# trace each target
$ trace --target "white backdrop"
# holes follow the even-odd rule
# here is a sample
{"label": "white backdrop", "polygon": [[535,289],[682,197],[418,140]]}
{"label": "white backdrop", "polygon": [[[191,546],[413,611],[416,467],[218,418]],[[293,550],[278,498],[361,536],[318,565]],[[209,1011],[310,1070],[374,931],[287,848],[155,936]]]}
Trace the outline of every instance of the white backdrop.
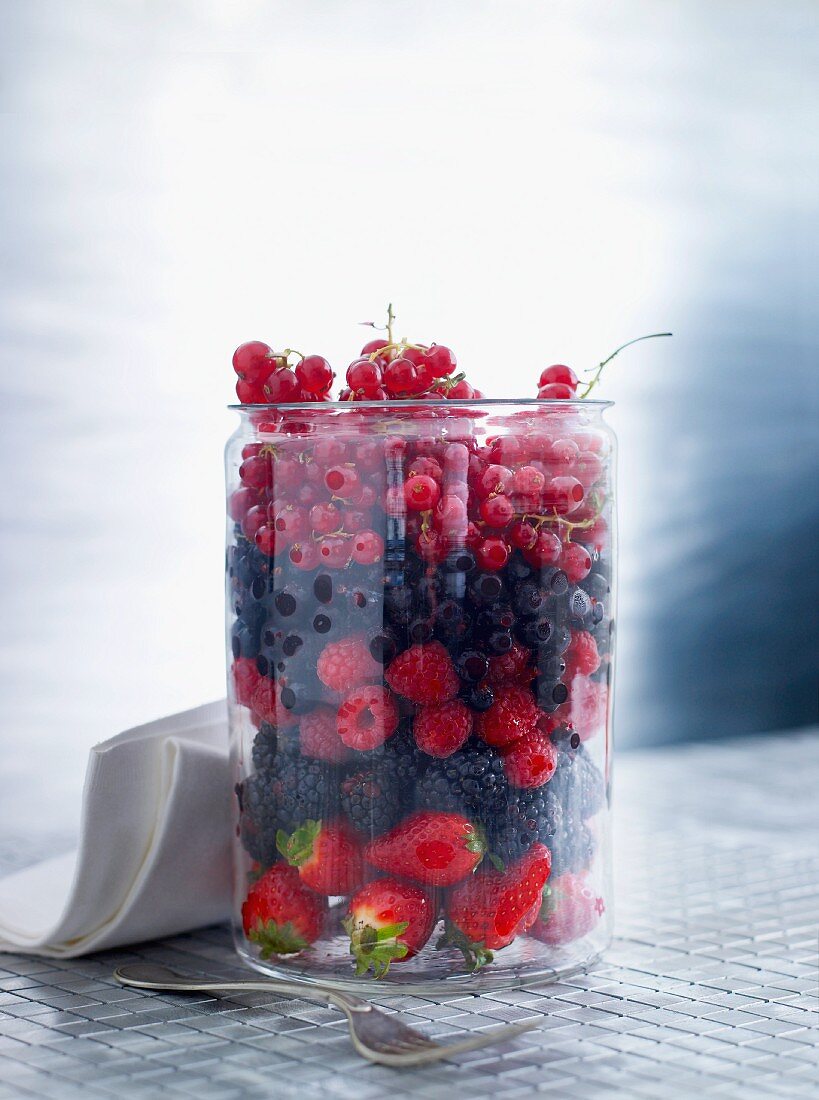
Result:
{"label": "white backdrop", "polygon": [[79,786],[86,746],[123,726],[223,693],[221,447],[232,424],[230,355],[235,344],[252,337],[326,354],[342,369],[363,339],[355,324],[395,301],[403,334],[452,344],[473,380],[491,395],[533,395],[536,375],[550,361],[591,366],[619,343],[645,332],[673,329],[675,340],[642,344],[612,365],[602,394],[618,402],[611,419],[621,436],[621,614],[618,729],[621,744],[807,722],[816,645],[809,628],[811,533],[816,531],[815,428],[808,419],[816,361],[816,6],[808,0],[781,5],[753,0],[436,2],[138,2],[7,0],[0,7],[2,54],[2,290],[0,751],[6,782],[0,821],[67,805]]}

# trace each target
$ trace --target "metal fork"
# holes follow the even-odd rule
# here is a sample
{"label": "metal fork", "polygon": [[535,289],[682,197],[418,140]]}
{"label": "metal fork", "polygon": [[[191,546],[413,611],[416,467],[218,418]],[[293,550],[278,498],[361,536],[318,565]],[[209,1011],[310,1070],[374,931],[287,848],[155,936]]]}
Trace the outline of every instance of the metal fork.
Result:
{"label": "metal fork", "polygon": [[326,1002],[340,1009],[347,1017],[351,1038],[356,1051],[369,1061],[395,1067],[419,1066],[511,1039],[537,1025],[536,1021],[507,1025],[484,1031],[467,1039],[449,1044],[438,1043],[402,1023],[394,1016],[385,1014],[363,999],[327,986],[271,980],[208,981],[182,975],[164,966],[147,963],[138,963],[120,967],[114,973],[115,979],[123,985],[147,990],[223,994],[252,991],[281,993],[309,1000]]}

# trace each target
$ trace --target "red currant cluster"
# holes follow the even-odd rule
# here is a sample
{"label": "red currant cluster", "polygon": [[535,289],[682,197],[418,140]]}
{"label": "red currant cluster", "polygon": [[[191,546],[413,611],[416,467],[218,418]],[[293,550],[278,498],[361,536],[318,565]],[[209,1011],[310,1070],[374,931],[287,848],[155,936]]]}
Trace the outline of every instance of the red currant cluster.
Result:
{"label": "red currant cluster", "polygon": [[[289,349],[277,353],[268,345],[260,341],[249,341],[239,346],[234,353],[232,363],[238,378],[236,392],[241,404],[269,404],[299,402],[321,402],[330,400],[330,391],[335,375],[328,361],[320,355],[303,356]],[[299,360],[293,369],[289,365],[290,355],[299,355]]]}
{"label": "red currant cluster", "polygon": [[350,364],[346,373],[347,387],[340,392],[339,400],[358,401],[373,401],[403,399],[465,399],[480,398],[485,396],[470,384],[462,373],[455,376],[457,359],[449,347],[434,344],[430,346],[376,339],[365,344],[359,357]]}

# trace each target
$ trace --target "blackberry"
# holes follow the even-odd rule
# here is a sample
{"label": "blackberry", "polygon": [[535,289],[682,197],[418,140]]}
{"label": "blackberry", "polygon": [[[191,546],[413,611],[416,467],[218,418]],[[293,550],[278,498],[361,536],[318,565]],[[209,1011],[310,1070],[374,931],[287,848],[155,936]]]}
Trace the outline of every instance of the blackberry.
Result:
{"label": "blackberry", "polygon": [[241,812],[240,831],[242,844],[252,859],[256,860],[265,867],[271,865],[277,857],[276,840],[276,833],[279,827],[279,821],[276,809],[276,801],[271,789],[273,780],[271,773],[263,772],[251,776],[236,787]]}
{"label": "blackberry", "polygon": [[497,816],[488,829],[489,850],[506,864],[518,861],[536,841],[544,839],[543,835],[548,831],[548,825],[545,792],[543,787],[526,789],[509,789],[505,811]]}
{"label": "blackberry", "polygon": [[279,753],[271,769],[258,776],[271,800],[278,826],[290,833],[306,820],[328,820],[338,812],[338,781],[334,769],[323,762],[305,758],[295,754],[283,754]]}
{"label": "blackberry", "polygon": [[393,827],[401,818],[403,811],[398,783],[394,774],[387,770],[370,768],[348,775],[341,783],[341,806],[353,826],[358,832],[372,836],[380,835]]}
{"label": "blackberry", "polygon": [[446,759],[433,761],[416,784],[416,803],[419,808],[458,812],[482,824],[490,823],[505,811],[508,795],[508,786],[499,754],[491,746],[471,740],[463,748]]}
{"label": "blackberry", "polygon": [[272,769],[276,761],[279,744],[279,737],[276,727],[264,721],[260,726],[253,743],[252,752],[252,762],[256,772],[268,771]]}
{"label": "blackberry", "polygon": [[573,815],[582,819],[592,816],[601,809],[605,800],[605,783],[602,775],[581,742],[576,748],[571,748],[571,740],[557,740],[559,747],[558,766],[549,784],[565,807],[568,807]]}

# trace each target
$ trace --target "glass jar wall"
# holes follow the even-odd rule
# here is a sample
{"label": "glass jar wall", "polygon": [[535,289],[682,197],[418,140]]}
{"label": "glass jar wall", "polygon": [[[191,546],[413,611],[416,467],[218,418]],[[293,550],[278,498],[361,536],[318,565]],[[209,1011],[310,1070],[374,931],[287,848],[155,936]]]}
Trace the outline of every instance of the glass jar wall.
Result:
{"label": "glass jar wall", "polygon": [[252,965],[269,972],[362,988],[374,981],[421,990],[448,984],[480,989],[546,979],[585,965],[605,947],[610,937],[609,789],[614,608],[614,442],[599,402],[485,401],[245,407],[227,449],[227,628],[232,758],[235,771],[235,919],[237,951]]}

